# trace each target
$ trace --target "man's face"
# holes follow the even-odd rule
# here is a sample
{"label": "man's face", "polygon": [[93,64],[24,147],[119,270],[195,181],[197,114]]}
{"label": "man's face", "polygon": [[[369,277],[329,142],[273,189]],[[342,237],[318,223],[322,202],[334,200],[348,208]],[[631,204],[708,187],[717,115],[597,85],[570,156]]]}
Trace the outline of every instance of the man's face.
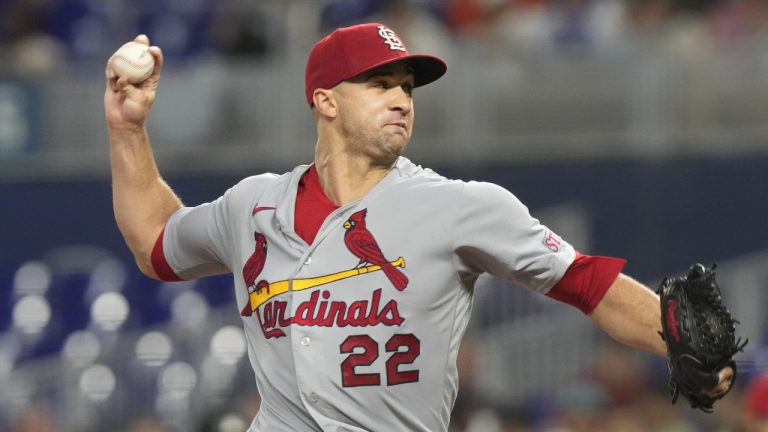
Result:
{"label": "man's face", "polygon": [[409,67],[403,62],[394,62],[365,73],[341,83],[334,88],[338,102],[338,118],[342,136],[346,138],[348,150],[371,158],[375,163],[390,164],[403,152],[412,134],[414,115],[412,95],[414,79]]}

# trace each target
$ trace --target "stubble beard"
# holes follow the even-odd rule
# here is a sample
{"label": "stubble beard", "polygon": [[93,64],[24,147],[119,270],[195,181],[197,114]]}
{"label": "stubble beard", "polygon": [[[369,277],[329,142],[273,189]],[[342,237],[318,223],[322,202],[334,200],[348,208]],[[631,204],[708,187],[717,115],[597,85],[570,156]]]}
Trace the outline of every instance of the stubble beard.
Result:
{"label": "stubble beard", "polygon": [[391,166],[406,149],[410,137],[404,135],[388,133],[385,128],[371,129],[370,123],[361,125],[346,121],[342,121],[342,131],[350,144],[349,147],[353,153],[370,159],[374,165],[383,166]]}

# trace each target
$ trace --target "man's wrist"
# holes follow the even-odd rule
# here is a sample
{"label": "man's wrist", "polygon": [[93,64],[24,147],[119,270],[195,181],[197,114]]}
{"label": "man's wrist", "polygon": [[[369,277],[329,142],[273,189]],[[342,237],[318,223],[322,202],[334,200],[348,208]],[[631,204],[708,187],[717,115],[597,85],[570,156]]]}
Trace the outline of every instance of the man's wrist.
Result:
{"label": "man's wrist", "polygon": [[107,127],[110,137],[115,138],[130,138],[146,134],[146,128],[145,124],[134,124],[130,123],[112,124],[108,123]]}

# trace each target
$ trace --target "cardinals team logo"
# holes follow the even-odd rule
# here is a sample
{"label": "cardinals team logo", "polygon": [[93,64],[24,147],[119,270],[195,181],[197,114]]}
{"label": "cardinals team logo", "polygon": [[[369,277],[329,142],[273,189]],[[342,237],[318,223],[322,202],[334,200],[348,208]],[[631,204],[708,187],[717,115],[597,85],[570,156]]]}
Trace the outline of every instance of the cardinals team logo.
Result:
{"label": "cardinals team logo", "polygon": [[408,284],[408,278],[389,261],[384,256],[376,240],[366,226],[366,222],[367,208],[351,214],[350,218],[342,225],[346,230],[344,241],[350,252],[360,259],[355,269],[367,264],[379,266],[394,287],[399,291],[404,290]]}
{"label": "cardinals team logo", "polygon": [[290,317],[287,303],[281,300],[269,301],[273,298],[289,291],[300,291],[314,288],[349,278],[380,271],[384,274],[391,285],[398,291],[403,291],[410,281],[399,268],[405,268],[405,260],[401,257],[390,261],[384,256],[378,243],[366,225],[367,208],[354,213],[343,223],[345,245],[358,262],[353,268],[315,277],[270,282],[259,278],[267,260],[268,245],[267,238],[259,232],[254,232],[254,251],[243,266],[242,276],[248,291],[248,300],[240,315],[248,317],[256,315],[266,338],[282,337],[286,334],[279,328],[290,325],[339,326],[400,325],[404,320],[398,310],[397,301],[391,300],[385,302],[382,298],[382,288],[376,288],[368,300],[360,300],[349,303],[342,301],[332,300],[330,290],[315,290],[308,300],[298,305],[294,316]]}
{"label": "cardinals team logo", "polygon": [[[249,294],[269,289],[269,285],[264,279],[256,282],[265,265],[268,247],[266,237],[262,234],[258,232],[254,232],[255,248],[253,254],[246,262],[243,268],[242,275],[248,290]],[[249,301],[240,313],[244,316],[249,316],[252,314],[251,305]]]}

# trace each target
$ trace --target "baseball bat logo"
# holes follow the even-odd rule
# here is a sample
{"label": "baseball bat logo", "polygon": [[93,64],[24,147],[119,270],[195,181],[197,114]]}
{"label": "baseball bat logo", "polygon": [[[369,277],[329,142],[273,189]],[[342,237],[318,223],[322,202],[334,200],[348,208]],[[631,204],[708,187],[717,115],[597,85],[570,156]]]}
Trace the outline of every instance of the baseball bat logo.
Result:
{"label": "baseball bat logo", "polygon": [[[249,301],[241,312],[241,316],[251,316],[253,312],[272,298],[290,291],[301,291],[332,283],[341,280],[357,276],[382,270],[381,266],[375,265],[369,265],[318,277],[299,279],[285,280],[269,283],[263,280],[258,283],[249,285]],[[405,261],[403,257],[399,257],[398,259],[389,263],[392,266],[401,268],[405,267]]]}

